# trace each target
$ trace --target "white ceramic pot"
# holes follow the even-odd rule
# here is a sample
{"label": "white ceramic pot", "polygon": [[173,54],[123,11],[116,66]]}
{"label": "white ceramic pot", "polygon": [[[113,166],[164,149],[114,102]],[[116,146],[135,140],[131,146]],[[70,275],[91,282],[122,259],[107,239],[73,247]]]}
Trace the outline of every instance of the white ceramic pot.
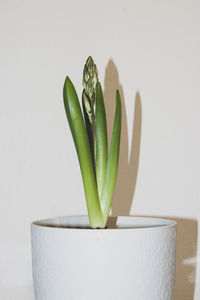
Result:
{"label": "white ceramic pot", "polygon": [[61,217],[57,218],[39,221],[32,224],[32,249],[33,275],[35,298],[37,300],[173,300],[173,290],[175,267],[176,229],[176,222],[154,218],[128,217],[109,218],[108,229],[89,229],[88,217]]}

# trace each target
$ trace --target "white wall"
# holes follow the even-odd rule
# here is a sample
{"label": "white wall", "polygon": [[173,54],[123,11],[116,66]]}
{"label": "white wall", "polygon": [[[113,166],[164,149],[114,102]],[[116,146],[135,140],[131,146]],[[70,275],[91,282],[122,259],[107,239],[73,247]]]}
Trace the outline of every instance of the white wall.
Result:
{"label": "white wall", "polygon": [[[200,20],[200,2],[196,0],[186,1],[131,0],[115,1],[74,0],[38,1],[0,1],[0,34],[1,38],[0,55],[0,220],[0,300],[32,299],[30,239],[30,224],[33,220],[60,215],[85,214],[86,210],[80,173],[71,136],[64,112],[62,97],[62,87],[66,74],[70,75],[80,95],[83,65],[88,55],[92,55],[98,67],[101,81],[105,87],[105,96],[109,119],[113,118],[114,89],[120,87],[123,97],[123,125],[121,155],[117,189],[113,205],[113,214],[130,214],[159,216],[175,218],[178,222],[177,275],[176,279],[175,300],[200,300],[200,247],[198,233],[198,222],[200,218],[199,160],[200,146],[199,134],[200,124]],[[128,151],[130,159],[128,164]]]}

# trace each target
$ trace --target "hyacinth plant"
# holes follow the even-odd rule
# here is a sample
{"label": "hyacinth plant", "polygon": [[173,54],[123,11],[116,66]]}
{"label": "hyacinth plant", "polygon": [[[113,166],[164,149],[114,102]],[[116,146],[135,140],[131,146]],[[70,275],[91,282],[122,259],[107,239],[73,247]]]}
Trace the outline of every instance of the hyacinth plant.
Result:
{"label": "hyacinth plant", "polygon": [[98,73],[97,68],[91,56],[88,58],[84,67],[83,76],[82,109],[74,86],[67,75],[63,90],[64,106],[74,142],[78,157],[82,176],[87,207],[90,224],[91,228],[105,228],[112,202],[117,175],[120,144],[121,124],[121,104],[120,93],[116,89],[116,94],[115,115],[110,144],[108,152],[106,115],[103,95],[101,85],[98,79]]}

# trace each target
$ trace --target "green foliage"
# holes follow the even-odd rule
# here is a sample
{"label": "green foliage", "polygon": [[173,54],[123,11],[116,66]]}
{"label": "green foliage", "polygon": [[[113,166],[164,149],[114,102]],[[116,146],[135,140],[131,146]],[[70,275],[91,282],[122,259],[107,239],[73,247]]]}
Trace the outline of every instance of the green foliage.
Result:
{"label": "green foliage", "polygon": [[66,114],[73,138],[79,161],[83,182],[88,212],[91,228],[104,228],[106,224],[112,202],[116,180],[118,165],[120,143],[121,123],[121,101],[119,91],[116,91],[116,102],[115,115],[109,152],[108,155],[107,128],[104,101],[101,85],[98,79],[98,74],[96,66],[90,56],[85,63],[83,74],[83,88],[82,97],[83,115],[82,113],[77,94],[71,80],[67,76],[64,84],[63,93],[64,103]]}

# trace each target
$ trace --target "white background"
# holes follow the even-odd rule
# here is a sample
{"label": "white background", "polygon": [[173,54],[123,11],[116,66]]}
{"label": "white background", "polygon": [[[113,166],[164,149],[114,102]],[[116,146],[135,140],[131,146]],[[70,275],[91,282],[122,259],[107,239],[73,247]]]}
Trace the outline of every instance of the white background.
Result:
{"label": "white background", "polygon": [[115,89],[119,87],[123,97],[123,120],[121,154],[117,186],[113,206],[113,215],[128,214],[166,217],[177,219],[178,225],[177,272],[176,277],[175,300],[200,300],[200,247],[198,229],[198,223],[200,219],[200,158],[200,116],[200,2],[196,0],[185,1],[134,0],[96,1],[92,0],[78,1],[61,0],[53,1],[12,1],[0,0],[0,180],[0,300],[33,300],[31,272],[30,225],[32,220],[62,215],[87,214],[78,162],[70,132],[65,115],[62,97],[62,89],[65,76],[69,75],[81,95],[82,69],[87,56],[92,55],[99,69],[99,77],[105,90],[105,98],[110,132],[113,117]]}

